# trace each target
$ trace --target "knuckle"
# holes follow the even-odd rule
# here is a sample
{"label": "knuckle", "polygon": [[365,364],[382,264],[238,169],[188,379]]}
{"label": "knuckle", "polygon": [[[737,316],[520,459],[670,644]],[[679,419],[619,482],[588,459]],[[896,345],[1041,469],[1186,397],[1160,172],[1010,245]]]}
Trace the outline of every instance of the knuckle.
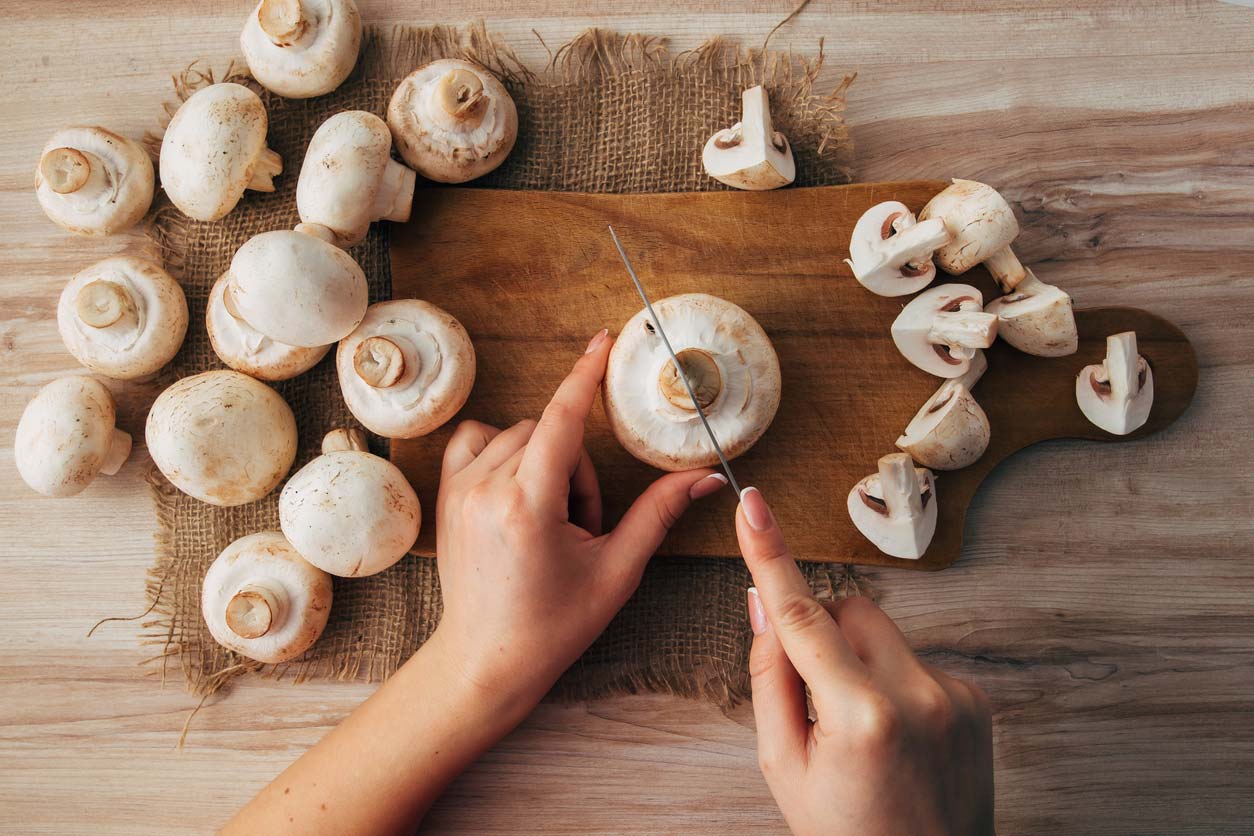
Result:
{"label": "knuckle", "polygon": [[760,642],[755,642],[749,654],[748,669],[751,681],[760,683],[773,672],[776,666],[774,655],[762,649]]}
{"label": "knuckle", "polygon": [[889,749],[895,745],[900,736],[902,728],[902,718],[899,709],[887,696],[879,692],[871,692],[863,697],[853,714],[850,730],[854,745],[865,751],[881,751]]}
{"label": "knuckle", "polygon": [[796,632],[810,630],[832,619],[829,613],[819,601],[810,595],[791,594],[780,603],[775,616],[781,630]]}
{"label": "knuckle", "polygon": [[660,525],[664,530],[669,530],[677,524],[683,511],[683,506],[674,496],[661,495],[652,503]]}
{"label": "knuckle", "polygon": [[917,689],[920,717],[927,729],[932,733],[943,736],[948,734],[953,730],[956,720],[956,709],[948,694],[942,686],[930,679]]}

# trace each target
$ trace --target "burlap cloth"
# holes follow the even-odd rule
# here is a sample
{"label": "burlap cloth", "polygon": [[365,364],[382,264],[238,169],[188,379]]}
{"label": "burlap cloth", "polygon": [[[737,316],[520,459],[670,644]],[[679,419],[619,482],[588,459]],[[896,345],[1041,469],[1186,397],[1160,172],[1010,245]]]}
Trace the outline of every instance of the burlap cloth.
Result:
{"label": "burlap cloth", "polygon": [[[240,245],[259,231],[291,227],[298,221],[293,192],[309,138],[324,118],[344,109],[364,109],[382,116],[397,82],[420,64],[445,56],[480,61],[504,80],[519,107],[519,142],[504,165],[475,185],[505,188],[600,192],[660,192],[722,188],[703,173],[699,151],[713,131],[739,120],[741,90],[759,82],[769,89],[774,120],[794,145],[798,186],[847,183],[849,142],[842,118],[844,83],[824,96],[811,89],[823,56],[808,61],[786,54],[746,51],[718,40],[673,57],[659,39],[589,31],[557,50],[546,68],[534,72],[520,65],[508,49],[478,26],[464,32],[442,28],[366,32],[361,59],[352,77],[331,95],[301,102],[271,95],[231,68],[216,79],[246,82],[261,94],[270,117],[268,144],[282,155],[285,168],[272,195],[249,192],[237,208],[219,223],[193,222],[169,206],[156,211],[151,233],[186,293],[193,325],[168,374],[179,377],[223,366],[211,349],[203,323],[208,291]],[[277,527],[277,494],[235,509],[209,506],[176,491],[154,468],[151,480],[159,523],[157,558],[147,585],[154,620],[145,623],[145,639],[157,645],[162,677],[178,663],[192,692],[208,696],[239,674],[255,670],[276,676],[382,679],[395,670],[430,634],[440,619],[441,605],[435,561],[410,556],[384,573],[366,579],[336,580],[331,620],[322,638],[300,661],[266,667],[225,650],[213,641],[200,616],[200,590],[205,570],[221,550],[237,537]],[[740,559],[655,559],[635,596],[606,632],[563,678],[554,693],[568,699],[641,689],[704,696],[726,706],[746,694],[749,633],[745,612],[746,571]],[[295,411],[301,443],[297,468],[315,455],[325,430],[353,423],[339,392],[332,354],[313,371],[275,386]],[[372,301],[391,298],[386,225],[376,225],[364,242],[350,251],[369,277]],[[862,582],[848,567],[809,565],[804,569],[820,594],[839,595]],[[179,100],[213,80],[212,72],[194,66],[173,79]]]}

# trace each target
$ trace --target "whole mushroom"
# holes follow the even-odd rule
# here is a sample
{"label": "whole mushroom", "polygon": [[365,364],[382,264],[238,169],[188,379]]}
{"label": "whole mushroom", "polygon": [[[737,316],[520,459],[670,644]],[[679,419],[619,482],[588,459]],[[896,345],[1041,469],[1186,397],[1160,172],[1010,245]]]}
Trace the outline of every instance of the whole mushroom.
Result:
{"label": "whole mushroom", "polygon": [[130,228],[142,218],[150,207],[154,193],[154,173],[151,160],[140,144],[98,126],[77,126],[57,131],[44,146],[35,176],[37,198],[47,217],[70,232],[85,236],[104,236]]}
{"label": "whole mushroom", "polygon": [[746,190],[769,190],[791,184],[795,177],[795,165],[791,148],[786,137],[772,126],[768,94],[761,84],[742,92],[742,117],[740,122],[711,136],[704,147],[702,155],[703,167],[709,176],[731,187]]}
{"label": "whole mushroom", "polygon": [[941,220],[935,218],[920,223],[904,204],[895,200],[874,205],[861,216],[855,226],[850,243],[850,259],[846,260],[858,282],[878,295],[892,297],[912,294],[925,288],[935,278],[936,268],[932,258],[934,251],[949,240],[949,234]]}
{"label": "whole mushroom", "polygon": [[1103,364],[1084,367],[1077,377],[1075,387],[1077,403],[1087,419],[1099,428],[1116,435],[1126,435],[1143,426],[1147,420],[1152,408],[1154,393],[1153,373],[1146,359],[1139,354],[1135,332],[1121,332],[1107,337],[1107,353]]}
{"label": "whole mushroom", "polygon": [[261,85],[280,96],[299,99],[323,95],[336,89],[350,74],[358,57],[362,32],[360,16],[354,0],[262,0],[248,17],[240,38],[240,44],[251,73]]}
{"label": "whole mushroom", "polygon": [[211,289],[206,309],[206,328],[214,351],[227,366],[261,380],[276,381],[293,378],[312,368],[328,353],[332,344],[315,347],[294,346],[271,339],[254,328],[229,306],[225,290],[230,277],[228,272],[220,276]]}
{"label": "whole mushroom", "polygon": [[1078,332],[1070,296],[1061,289],[1038,280],[1031,270],[1025,268],[1026,278],[1007,295],[989,301],[984,310],[998,317],[998,336],[1019,350],[1032,355],[1047,357],[1067,356],[1078,351]]}
{"label": "whole mushroom", "polygon": [[932,198],[919,215],[920,222],[936,218],[943,221],[950,235],[950,241],[935,252],[937,264],[950,275],[960,275],[982,262],[1005,293],[1021,284],[1027,273],[1009,246],[1019,234],[1019,226],[1012,209],[1002,195],[988,185],[974,181],[955,179],[951,185]]}
{"label": "whole mushroom", "polygon": [[847,509],[857,529],[882,552],[897,558],[918,559],[925,553],[934,535],[937,519],[937,506],[933,473],[923,468],[916,468],[910,456],[904,453],[895,453],[879,458],[877,473],[866,477],[856,484],[848,496]]}
{"label": "whole mushroom", "polygon": [[[655,302],[653,306],[713,431],[729,460],[743,454],[759,439],[772,422],[780,400],[781,378],[778,358],[767,334],[749,313],[732,303],[710,295],[693,293],[668,297]],[[619,443],[636,458],[660,469],[674,471],[713,465],[719,460],[681,378],[646,308],[631,318],[623,327],[610,354],[602,394],[607,420]]]}
{"label": "whole mushroom", "polygon": [[983,409],[970,392],[988,367],[982,351],[977,351],[967,371],[959,377],[946,380],[919,410],[894,444],[919,463],[934,470],[954,470],[969,466],[979,459],[986,451],[991,436],[989,420]]}
{"label": "whole mushroom", "polygon": [[47,496],[64,497],[80,493],[100,474],[115,475],[130,454],[132,443],[130,435],[116,428],[116,409],[112,395],[104,385],[90,377],[74,376],[57,379],[43,387],[24,409],[16,431],[14,449],[15,462],[22,479],[34,490]]}
{"label": "whole mushroom", "polygon": [[982,293],[974,286],[950,283],[934,287],[911,300],[891,325],[891,332],[894,342],[903,355],[913,364],[931,374],[946,378],[958,377],[967,372],[977,349],[988,348],[996,338],[998,322],[996,315],[983,312]]}

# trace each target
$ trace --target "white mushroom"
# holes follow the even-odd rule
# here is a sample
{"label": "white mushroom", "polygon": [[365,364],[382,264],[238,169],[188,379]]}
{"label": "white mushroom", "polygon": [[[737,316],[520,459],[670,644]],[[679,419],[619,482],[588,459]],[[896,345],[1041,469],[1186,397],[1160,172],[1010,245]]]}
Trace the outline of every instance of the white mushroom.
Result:
{"label": "white mushroom", "polygon": [[268,192],[275,190],[271,179],[282,171],[282,161],[279,155],[266,146],[268,119],[262,100],[248,88],[232,83],[220,83],[205,87],[190,96],[178,109],[165,131],[161,147],[159,164],[162,186],[173,203],[190,218],[203,221],[217,220],[228,214],[236,205],[246,189]]}
{"label": "white mushroom", "polygon": [[85,236],[103,236],[124,230],[136,224],[149,209],[154,193],[154,173],[152,163],[146,152],[138,143],[97,126],[67,128],[55,133],[44,146],[35,177],[37,198],[47,217],[70,232]]}
{"label": "white mushroom", "polygon": [[346,111],[334,115],[322,123],[311,139],[299,177],[296,194],[297,207],[303,224],[319,224],[331,230],[338,245],[345,247],[358,243],[366,236],[370,222],[381,219],[403,223],[409,219],[416,180],[415,172],[390,158],[392,135],[383,119],[364,111]]}
{"label": "white mushroom", "polygon": [[230,276],[229,271],[218,278],[211,290],[206,309],[206,327],[213,348],[218,357],[231,368],[264,381],[277,381],[293,378],[314,367],[328,352],[333,344],[314,347],[299,347],[273,340],[255,329],[228,307],[225,289]]}
{"label": "white mushroom", "polygon": [[237,539],[225,548],[207,570],[202,586],[202,615],[212,636],[219,644],[248,658],[265,663],[279,663],[292,660],[308,650],[323,633],[330,613],[333,590],[331,576],[305,561],[279,531],[264,531]]}
{"label": "white mushroom", "polygon": [[57,314],[59,333],[68,351],[83,365],[95,372],[118,379],[143,378],[156,372],[173,358],[181,346],[188,326],[188,310],[183,291],[177,282],[158,264],[134,256],[120,256],[101,261],[81,271],[66,285],[59,299]]}
{"label": "white mushroom", "polygon": [[897,558],[918,559],[925,553],[934,535],[937,519],[937,506],[933,473],[923,468],[915,468],[910,456],[904,453],[893,453],[879,459],[878,472],[862,479],[849,494],[847,502],[848,512],[857,529],[882,552]]}
{"label": "white mushroom", "polygon": [[983,351],[977,351],[967,371],[959,377],[946,380],[919,410],[896,441],[896,446],[924,466],[936,470],[954,470],[969,466],[983,455],[990,441],[990,427],[987,415],[970,392],[988,367]]}
{"label": "white mushroom", "polygon": [[1153,372],[1145,358],[1138,354],[1136,332],[1124,332],[1107,337],[1107,356],[1102,364],[1085,366],[1077,377],[1075,390],[1078,405],[1087,419],[1099,428],[1116,435],[1127,435],[1145,424],[1152,408],[1154,393]]}
{"label": "white mushroom", "polygon": [[387,120],[401,157],[419,173],[431,180],[449,183],[461,183],[481,176],[497,168],[512,150],[517,135],[518,121],[515,104],[503,85],[482,66],[458,59],[440,59],[414,71],[399,84],[388,107]]}
{"label": "white mushroom", "polygon": [[262,0],[248,17],[240,38],[240,44],[251,73],[260,84],[280,96],[300,99],[323,95],[336,89],[350,74],[357,60],[362,32],[360,16],[354,0]]}
{"label": "white mushroom", "polygon": [[339,381],[346,404],[356,419],[370,431],[389,438],[412,438],[428,434],[452,418],[467,400],[475,380],[475,352],[468,333],[456,318],[436,306],[420,300],[406,299],[378,303],[370,307],[360,325],[338,345],[336,358]]}
{"label": "white mushroom", "polygon": [[913,364],[931,374],[946,378],[958,377],[966,373],[977,349],[988,348],[996,337],[998,321],[995,315],[983,312],[981,292],[973,286],[953,283],[936,286],[914,298],[890,326],[893,340],[903,355]]}
{"label": "white mushroom", "polygon": [[1078,333],[1070,296],[1060,289],[1037,279],[1031,270],[1025,268],[1026,277],[1015,289],[1005,296],[990,301],[984,310],[998,317],[998,336],[1019,350],[1032,355],[1048,357],[1068,356],[1078,350]]}
{"label": "white mushroom", "polygon": [[324,438],[323,453],[297,472],[285,485],[279,498],[279,517],[283,533],[301,555],[313,565],[340,577],[365,577],[385,570],[404,557],[417,539],[422,518],[418,497],[400,470],[389,461],[369,453],[359,432],[356,436],[341,430]]}
{"label": "white mushroom", "polygon": [[146,426],[146,442],[152,459],[165,477],[178,489],[201,501],[220,506],[235,506],[259,499],[271,492],[288,472],[296,456],[297,430],[293,413],[281,396],[264,384],[235,371],[217,370],[183,378],[160,394],[150,409]]}
{"label": "white mushroom", "polygon": [[63,497],[78,494],[100,473],[109,476],[116,474],[130,454],[132,443],[130,435],[116,428],[116,407],[110,392],[103,384],[89,377],[75,376],[55,380],[43,387],[25,407],[17,427],[14,448],[15,463],[22,478],[31,489],[48,496]]}
{"label": "white mushroom", "polygon": [[874,205],[862,215],[855,226],[850,243],[850,259],[846,260],[860,284],[878,295],[892,297],[912,294],[925,288],[935,278],[936,270],[932,257],[936,248],[948,242],[950,236],[943,222],[936,218],[920,223],[904,204],[895,200]]}
{"label": "white mushroom", "polygon": [[1018,223],[1010,206],[1000,194],[989,186],[975,181],[955,179],[953,184],[932,198],[919,215],[920,222],[936,218],[943,220],[952,240],[935,252],[937,265],[952,275],[960,275],[982,262],[1004,292],[1010,292],[1025,278],[1026,272],[1009,246],[1019,234]]}
{"label": "white mushroom", "polygon": [[709,176],[733,188],[748,190],[766,190],[778,188],[792,183],[795,177],[795,165],[791,148],[786,137],[772,126],[768,95],[764,87],[759,85],[742,92],[742,117],[740,122],[716,133],[707,141],[702,154],[703,167]]}
{"label": "white mushroom", "polygon": [[[767,334],[750,314],[730,302],[705,294],[684,294],[657,300],[654,308],[716,437],[729,459],[741,455],[755,443],[771,424],[780,401],[781,379],[778,358]],[[718,459],[687,391],[647,310],[641,310],[623,326],[609,358],[602,394],[607,419],[620,444],[635,457],[659,469],[677,471],[716,464]]]}

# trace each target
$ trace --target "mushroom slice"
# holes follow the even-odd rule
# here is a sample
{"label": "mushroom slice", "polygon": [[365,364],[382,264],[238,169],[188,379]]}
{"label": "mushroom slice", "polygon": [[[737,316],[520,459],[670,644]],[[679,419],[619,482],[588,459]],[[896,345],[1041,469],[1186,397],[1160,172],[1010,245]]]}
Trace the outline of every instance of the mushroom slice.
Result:
{"label": "mushroom slice", "polygon": [[1027,273],[1009,246],[1019,234],[1019,225],[1009,204],[997,191],[982,183],[968,180],[955,179],[951,185],[932,198],[919,215],[920,222],[938,218],[943,221],[951,237],[950,242],[939,248],[935,255],[938,265],[949,274],[958,276],[982,262],[1005,293],[1016,289]]}
{"label": "mushroom slice", "polygon": [[957,378],[946,380],[919,410],[894,444],[922,465],[935,470],[955,470],[971,465],[983,455],[990,441],[990,426],[986,413],[971,394],[971,390],[988,367],[983,351],[977,351],[966,373]]}
{"label": "mushroom slice", "polygon": [[997,316],[983,311],[981,292],[973,286],[961,284],[945,284],[931,289],[914,298],[902,311],[891,326],[893,340],[903,355],[913,364],[931,374],[946,378],[956,378],[966,373],[978,349],[988,348],[996,337],[998,323]]}
{"label": "mushroom slice", "polygon": [[152,163],[146,152],[138,143],[97,126],[69,127],[55,133],[45,145],[35,174],[36,194],[41,207],[48,218],[72,233],[85,236],[104,236],[127,229],[138,223],[150,207],[154,193],[154,173]]}
{"label": "mushroom slice", "polygon": [[14,457],[19,474],[29,487],[45,496],[62,497],[78,494],[101,473],[110,476],[116,474],[130,454],[132,443],[130,435],[116,428],[116,407],[110,391],[97,380],[82,375],[57,379],[44,386],[26,406],[19,421],[15,436]]}
{"label": "mushroom slice", "polygon": [[173,203],[190,218],[203,221],[217,220],[228,214],[236,205],[246,189],[268,192],[275,190],[271,179],[282,171],[282,161],[279,155],[266,146],[268,119],[262,100],[248,88],[232,83],[218,83],[203,88],[192,95],[180,106],[165,131],[161,147],[159,165],[162,186]]}
{"label": "mushroom slice", "polygon": [[307,562],[278,531],[264,531],[237,539],[225,548],[206,571],[202,589],[202,615],[213,638],[224,647],[259,662],[278,663],[289,661],[301,655],[315,643],[325,628],[331,608],[333,589],[330,575]]}
{"label": "mushroom slice", "polygon": [[300,99],[323,95],[336,89],[350,74],[358,57],[362,32],[361,19],[354,0],[262,0],[247,19],[240,38],[240,44],[251,73],[262,86],[281,96]]}
{"label": "mushroom slice", "polygon": [[417,69],[402,81],[392,96],[387,113],[387,121],[400,154],[409,165],[425,177],[438,182],[461,183],[481,176],[497,168],[513,149],[517,133],[518,119],[515,104],[503,85],[482,66],[458,59],[440,59]]}
{"label": "mushroom slice", "polygon": [[1068,356],[1078,350],[1078,333],[1070,296],[1061,289],[1038,280],[1030,269],[1025,269],[1026,277],[1015,289],[1005,296],[990,301],[985,307],[985,311],[998,316],[998,336],[1019,350],[1032,355],[1047,357]]}
{"label": "mushroom slice", "polygon": [[212,287],[206,309],[206,327],[213,349],[219,358],[231,368],[263,381],[277,381],[293,378],[314,367],[328,352],[334,343],[315,347],[294,346],[271,339],[255,329],[228,306],[225,290],[230,276],[230,272],[222,274]]}
{"label": "mushroom slice", "polygon": [[82,364],[93,371],[116,379],[135,379],[150,376],[171,360],[181,347],[188,325],[188,310],[183,291],[177,282],[156,263],[132,255],[106,259],[79,272],[65,287],[58,302],[57,315],[59,333],[68,351]]}
{"label": "mushroom slice", "polygon": [[422,518],[418,497],[399,469],[390,462],[361,449],[331,449],[344,443],[342,436],[332,433],[323,442],[324,452],[292,476],[282,490],[279,501],[279,519],[284,534],[300,554],[312,564],[338,577],[364,577],[383,571],[404,557],[417,539]]}
{"label": "mushroom slice", "polygon": [[1084,367],[1076,379],[1076,400],[1083,414],[1094,425],[1115,435],[1127,435],[1144,425],[1151,411],[1154,394],[1153,373],[1146,359],[1138,354],[1136,332],[1123,332],[1107,337],[1107,354],[1103,364]]}
{"label": "mushroom slice", "polygon": [[235,371],[215,370],[184,378],[160,393],[149,412],[145,434],[150,455],[160,471],[176,488],[199,500],[218,506],[238,506],[265,497],[279,484],[294,462],[297,444],[297,430],[293,413],[281,396],[264,384]]}
{"label": "mushroom slice", "polygon": [[896,201],[888,201],[872,207],[863,214],[855,226],[850,243],[850,259],[845,259],[860,284],[878,295],[892,297],[912,294],[925,288],[935,278],[936,268],[932,260],[933,252],[949,240],[949,234],[941,220],[935,218],[920,224],[904,204]]}
{"label": "mushroom slice", "polygon": [[322,124],[311,139],[297,185],[296,200],[303,226],[319,224],[331,230],[336,244],[342,247],[352,246],[364,238],[371,222],[379,219],[401,222],[409,220],[416,180],[415,172],[390,158],[391,135],[385,121],[363,110],[337,113]]}
{"label": "mushroom slice", "polygon": [[748,190],[769,190],[791,184],[795,177],[795,165],[791,148],[786,137],[773,128],[767,91],[760,85],[745,90],[742,94],[742,120],[731,127],[715,133],[704,146],[702,157],[703,165],[708,175],[718,181],[734,188]]}
{"label": "mushroom slice", "polygon": [[882,552],[897,558],[918,559],[925,553],[935,532],[937,517],[934,476],[928,469],[915,468],[910,456],[904,453],[893,453],[879,459],[877,473],[866,477],[856,484],[847,498],[848,513],[858,530]]}
{"label": "mushroom slice", "polygon": [[[769,427],[778,407],[781,389],[779,361],[768,336],[751,315],[733,303],[705,294],[684,294],[657,300],[653,307],[692,386],[710,426],[728,458],[735,458],[749,449]],[[642,309],[623,326],[609,358],[602,394],[607,419],[619,443],[635,457],[659,469],[677,471],[716,464],[719,460],[674,364],[647,311]]]}
{"label": "mushroom slice", "polygon": [[413,438],[430,433],[451,419],[467,400],[475,379],[475,352],[468,333],[451,314],[427,302],[405,298],[371,305],[360,325],[338,345],[336,360],[338,375],[345,402],[356,419],[371,432],[390,438]]}

